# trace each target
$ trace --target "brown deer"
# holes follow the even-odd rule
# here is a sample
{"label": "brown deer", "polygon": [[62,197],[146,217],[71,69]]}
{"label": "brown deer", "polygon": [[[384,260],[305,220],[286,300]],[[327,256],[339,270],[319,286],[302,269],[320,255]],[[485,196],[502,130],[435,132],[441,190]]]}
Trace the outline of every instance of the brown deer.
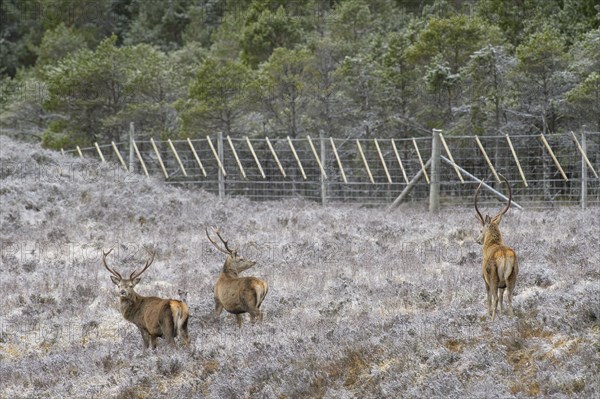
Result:
{"label": "brown deer", "polygon": [[120,311],[124,318],[137,326],[142,336],[144,344],[144,350],[150,346],[156,350],[156,337],[163,337],[171,346],[175,343],[174,339],[179,336],[185,346],[189,345],[189,337],[187,328],[189,313],[188,307],[183,301],[141,296],[134,291],[134,287],[141,281],[140,275],[153,263],[155,253],[145,248],[151,256],[146,262],[144,268],[138,273],[135,269],[128,278],[123,278],[115,269],[108,266],[106,257],[113,251],[103,252],[103,264],[112,275],[111,280],[118,288],[120,299]]}
{"label": "brown deer", "polygon": [[262,303],[268,292],[268,284],[264,281],[255,277],[239,277],[239,273],[254,266],[256,261],[247,260],[238,255],[238,248],[230,249],[227,241],[223,239],[218,229],[212,228],[213,232],[218,236],[224,246],[224,250],[210,237],[207,226],[206,231],[207,239],[221,252],[227,255],[222,271],[214,287],[215,311],[215,317],[219,317],[223,309],[230,313],[235,314],[238,326],[242,327],[242,313],[250,313],[252,323],[257,319],[262,320],[263,314],[260,309]]}
{"label": "brown deer", "polygon": [[513,249],[504,245],[500,231],[499,226],[502,216],[507,212],[511,205],[512,195],[509,182],[504,176],[501,176],[507,184],[509,197],[507,205],[502,211],[492,218],[488,214],[484,218],[477,207],[477,199],[483,180],[478,187],[474,196],[474,204],[477,216],[482,225],[482,230],[476,241],[483,245],[483,278],[486,286],[488,315],[492,316],[492,322],[495,318],[496,311],[499,296],[500,304],[500,314],[503,314],[503,299],[504,289],[508,290],[508,300],[509,312],[512,317],[513,313],[512,302],[512,296],[518,273],[518,265],[516,253]]}

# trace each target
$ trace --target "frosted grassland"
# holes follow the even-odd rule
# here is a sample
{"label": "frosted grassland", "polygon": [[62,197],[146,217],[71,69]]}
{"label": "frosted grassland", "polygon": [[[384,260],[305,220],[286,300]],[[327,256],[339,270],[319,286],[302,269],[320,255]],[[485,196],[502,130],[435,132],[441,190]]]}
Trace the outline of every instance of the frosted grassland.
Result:
{"label": "frosted grassland", "polygon": [[[482,248],[473,241],[479,229],[470,204],[434,216],[417,206],[406,206],[393,212],[341,204],[322,206],[301,200],[256,203],[234,197],[221,201],[207,192],[171,187],[157,180],[127,175],[114,166],[79,160],[0,137],[2,168],[0,178],[1,222],[0,398],[182,398],[186,397],[217,398],[524,398],[528,397],[587,398],[598,396],[600,368],[599,209],[560,208],[541,211],[509,211],[501,225],[506,244],[513,246],[520,257],[520,270],[514,300],[515,318],[501,317],[493,324],[485,315],[485,296],[480,267]],[[191,348],[172,350],[159,339],[159,350],[143,352],[138,330],[119,315],[115,289],[101,263],[101,249],[116,248],[108,261],[126,274],[145,262],[144,245],[157,249],[159,255],[136,289],[140,294],[185,299],[190,307]],[[203,232],[207,224],[219,226],[245,257],[257,259],[257,266],[244,273],[268,280],[271,289],[263,305],[264,323],[251,325],[246,315],[244,327],[238,331],[233,316],[223,313],[219,321],[213,318],[212,288],[224,260],[209,244]],[[502,205],[488,197],[482,207],[492,213]]]}

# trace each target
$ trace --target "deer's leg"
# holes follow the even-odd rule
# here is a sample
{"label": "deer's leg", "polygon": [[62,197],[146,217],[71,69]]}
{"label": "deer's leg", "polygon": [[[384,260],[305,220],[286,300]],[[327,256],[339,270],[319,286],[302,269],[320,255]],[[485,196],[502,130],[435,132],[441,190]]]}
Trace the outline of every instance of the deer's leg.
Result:
{"label": "deer's leg", "polygon": [[150,343],[153,350],[156,350],[157,345],[156,340],[157,337],[153,335],[150,335]]}
{"label": "deer's leg", "polygon": [[168,327],[165,329],[163,329],[163,337],[168,345],[173,346],[175,345],[174,332],[171,328],[170,330]]}
{"label": "deer's leg", "polygon": [[243,320],[242,318],[242,314],[236,314],[235,317],[236,315],[236,319],[238,327],[239,328],[243,327],[242,326],[242,322]]}
{"label": "deer's leg", "polygon": [[508,279],[507,284],[507,288],[508,302],[509,312],[510,316],[513,316],[512,297],[514,289],[516,282],[518,271],[518,264],[516,256],[511,260],[513,261],[513,265],[512,272]]}
{"label": "deer's leg", "polygon": [[258,321],[262,321],[263,319],[263,314],[261,310],[257,308],[255,308],[250,312],[251,318],[251,320],[254,324],[258,319]]}
{"label": "deer's leg", "polygon": [[251,311],[250,310],[251,323],[255,323],[257,319],[260,320],[261,318],[261,311],[256,308]]}
{"label": "deer's leg", "polygon": [[484,278],[485,288],[486,286],[487,304],[487,308],[488,316],[491,316],[491,296],[490,287],[486,280]]}
{"label": "deer's leg", "polygon": [[509,285],[507,288],[507,295],[508,309],[508,313],[511,317],[513,316],[512,299],[512,289]]}
{"label": "deer's leg", "polygon": [[150,337],[148,333],[143,329],[139,327],[138,328],[142,336],[144,346],[144,350],[145,350],[149,347],[149,343]]}
{"label": "deer's leg", "polygon": [[508,304],[509,314],[512,318],[513,315],[512,298],[513,289],[509,286],[507,292],[507,298]]}
{"label": "deer's leg", "polygon": [[512,275],[508,282],[507,287],[507,298],[508,304],[509,314],[512,318],[513,314],[512,299],[512,297],[516,279]]}
{"label": "deer's leg", "polygon": [[214,316],[217,320],[219,317],[219,316],[223,310],[223,306],[220,301],[216,298],[215,299],[215,307]]}
{"label": "deer's leg", "polygon": [[189,346],[190,342],[188,330],[188,321],[187,317],[183,323],[182,323],[180,331],[180,338],[184,346]]}
{"label": "deer's leg", "polygon": [[175,328],[175,319],[174,321],[170,312],[165,313],[165,317],[161,320],[161,325],[162,337],[166,340],[167,344],[171,346],[175,345],[175,341],[174,339],[176,331]]}
{"label": "deer's leg", "polygon": [[500,314],[501,316],[504,312],[503,303],[503,298],[505,289],[503,288],[499,288],[498,290],[498,294],[500,306]]}
{"label": "deer's leg", "polygon": [[494,322],[496,313],[498,301],[498,290],[497,283],[493,282],[490,285],[491,298],[492,304],[491,302],[492,310],[492,322],[493,320]]}

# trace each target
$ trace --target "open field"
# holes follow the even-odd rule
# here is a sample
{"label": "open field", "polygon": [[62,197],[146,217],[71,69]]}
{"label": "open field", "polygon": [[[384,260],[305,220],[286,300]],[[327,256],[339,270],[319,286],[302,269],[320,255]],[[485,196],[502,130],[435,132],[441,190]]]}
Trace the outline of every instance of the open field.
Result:
{"label": "open field", "polygon": [[[506,244],[513,246],[520,257],[520,273],[514,298],[515,318],[501,317],[493,323],[485,316],[485,293],[480,268],[482,248],[473,241],[479,228],[470,204],[435,216],[423,208],[407,207],[392,212],[344,205],[321,206],[300,200],[256,203],[243,199],[219,200],[211,194],[168,187],[156,180],[126,175],[114,167],[75,159],[0,137],[2,169],[0,179],[2,257],[0,264],[0,398],[40,397],[123,398],[197,397],[218,398],[424,398],[594,397],[600,393],[600,222],[600,209],[563,208],[541,211],[509,211],[501,224]],[[191,349],[171,350],[159,339],[159,351],[142,353],[142,340],[135,326],[125,321],[118,311],[116,291],[101,263],[101,249],[116,248],[110,264],[127,273],[145,262],[144,244],[158,249],[157,258],[136,289],[143,295],[179,298],[181,289],[190,309]],[[207,241],[203,229],[207,224],[220,226],[226,238],[239,245],[242,256],[258,260],[256,266],[243,274],[264,278],[271,287],[263,305],[264,323],[236,328],[234,316],[222,314],[219,322],[213,318],[212,288],[224,260]],[[493,214],[502,205],[488,197],[481,207]]]}

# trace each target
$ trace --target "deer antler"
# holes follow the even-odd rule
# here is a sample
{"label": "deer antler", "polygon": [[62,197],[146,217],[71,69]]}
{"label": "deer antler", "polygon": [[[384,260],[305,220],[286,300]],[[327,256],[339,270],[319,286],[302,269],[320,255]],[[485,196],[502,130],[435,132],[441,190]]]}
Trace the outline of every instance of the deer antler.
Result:
{"label": "deer antler", "polygon": [[[508,188],[508,193],[509,195],[508,202],[505,208],[494,217],[495,218],[503,215],[507,212],[510,207],[512,200],[512,194],[509,182],[503,175],[499,174],[499,175],[505,182]],[[485,224],[485,221],[477,206],[477,200],[480,189],[484,182],[484,180],[482,180],[476,190],[474,197],[474,204],[477,215],[482,224]]]}
{"label": "deer antler", "polygon": [[482,180],[476,190],[474,197],[474,205],[478,218],[482,224],[483,225],[485,224],[485,220],[482,215],[478,209],[477,204],[477,200],[480,189],[484,182],[484,180]]}
{"label": "deer antler", "polygon": [[229,255],[233,255],[236,250],[237,249],[230,249],[228,245],[228,241],[224,240],[221,235],[218,228],[210,227],[213,231],[219,238],[223,243],[225,247],[225,249],[221,248],[210,236],[208,232],[208,225],[206,228],[206,233],[207,237],[209,240],[217,249],[225,254]]}
{"label": "deer antler", "polygon": [[495,216],[496,217],[502,216],[503,215],[507,212],[510,207],[512,199],[512,194],[509,182],[508,181],[503,175],[499,175],[505,182],[508,188],[508,192],[509,196],[507,205],[506,206],[502,211]]}
{"label": "deer antler", "polygon": [[114,248],[111,248],[108,252],[104,252],[104,250],[102,251],[103,253],[103,259],[102,257],[103,264],[108,271],[112,274],[120,279],[122,279],[122,276],[113,268],[112,270],[108,265],[106,259],[107,256],[112,252]]}
{"label": "deer antler", "polygon": [[145,247],[143,248],[152,256],[146,262],[143,269],[139,272],[135,271],[135,270],[131,273],[130,278],[132,280],[138,277],[144,272],[148,269],[149,266],[153,263],[156,252],[157,251],[151,251]]}

